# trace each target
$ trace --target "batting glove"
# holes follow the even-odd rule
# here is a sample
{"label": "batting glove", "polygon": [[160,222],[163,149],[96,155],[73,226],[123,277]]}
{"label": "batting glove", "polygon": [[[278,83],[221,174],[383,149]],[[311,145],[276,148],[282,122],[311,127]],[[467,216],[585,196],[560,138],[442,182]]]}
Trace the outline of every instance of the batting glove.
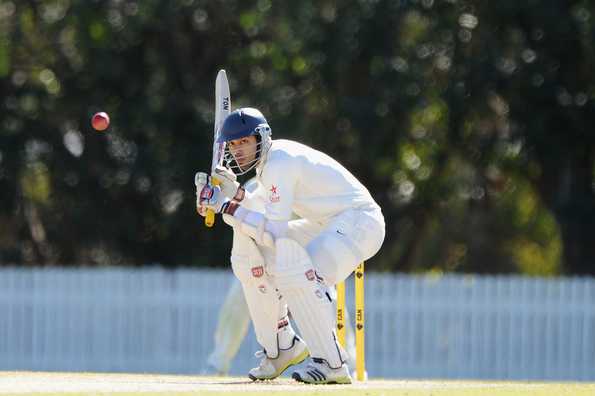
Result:
{"label": "batting glove", "polygon": [[200,202],[200,194],[204,187],[208,185],[210,180],[208,174],[204,172],[197,172],[195,175],[194,181],[196,188],[196,207],[197,211],[201,216],[206,217],[206,208],[203,207]]}
{"label": "batting glove", "polygon": [[241,201],[244,196],[244,189],[240,187],[240,183],[237,180],[237,176],[230,169],[223,166],[217,166],[211,176],[216,179],[220,182],[220,186],[223,193],[227,198],[236,200],[237,201]]}
{"label": "batting glove", "polygon": [[204,207],[206,209],[210,209],[217,213],[222,213],[229,203],[230,199],[225,196],[222,192],[220,186],[212,186],[207,184],[203,188],[200,193],[198,198],[200,207]]}

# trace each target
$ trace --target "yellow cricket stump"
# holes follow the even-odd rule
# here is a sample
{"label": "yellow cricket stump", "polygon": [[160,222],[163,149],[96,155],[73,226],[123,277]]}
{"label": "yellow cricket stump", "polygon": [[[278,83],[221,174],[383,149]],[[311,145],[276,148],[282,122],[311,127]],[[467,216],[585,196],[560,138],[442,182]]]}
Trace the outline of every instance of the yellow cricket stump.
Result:
{"label": "yellow cricket stump", "polygon": [[[356,376],[358,381],[363,381],[365,378],[365,353],[364,300],[364,264],[362,261],[355,270],[355,322],[356,354]],[[346,347],[345,338],[345,286],[343,281],[336,285],[337,293],[337,335],[339,343],[345,348]]]}
{"label": "yellow cricket stump", "polygon": [[337,297],[337,335],[339,343],[345,348],[346,343],[345,339],[345,287],[344,282],[340,282],[336,287]]}
{"label": "yellow cricket stump", "polygon": [[364,322],[364,264],[362,261],[355,271],[355,299],[356,321],[356,368],[358,381],[363,381],[365,376],[365,345]]}

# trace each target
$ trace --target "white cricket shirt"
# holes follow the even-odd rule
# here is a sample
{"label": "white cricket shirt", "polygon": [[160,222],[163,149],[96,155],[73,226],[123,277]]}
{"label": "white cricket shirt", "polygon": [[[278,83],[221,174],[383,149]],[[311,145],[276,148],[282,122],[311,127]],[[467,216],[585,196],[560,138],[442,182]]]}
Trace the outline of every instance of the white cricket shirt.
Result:
{"label": "white cricket shirt", "polygon": [[347,209],[353,208],[378,207],[367,189],[351,173],[338,162],[326,154],[300,143],[288,140],[280,139],[273,141],[263,165],[257,171],[257,177],[261,188],[260,193],[264,194],[265,212],[265,217],[270,220],[279,221],[289,221],[292,217],[292,212],[301,218],[319,221],[333,216]]}

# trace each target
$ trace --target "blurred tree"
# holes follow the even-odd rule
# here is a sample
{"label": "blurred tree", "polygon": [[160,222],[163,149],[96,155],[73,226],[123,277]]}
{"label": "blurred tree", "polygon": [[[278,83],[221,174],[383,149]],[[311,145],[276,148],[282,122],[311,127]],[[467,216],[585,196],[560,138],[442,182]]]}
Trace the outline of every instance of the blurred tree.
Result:
{"label": "blurred tree", "polygon": [[[468,135],[472,140],[470,158],[477,158],[474,168],[482,172],[484,180],[493,182],[495,175],[503,174],[515,182],[515,188],[523,188],[523,181],[530,183],[539,203],[549,210],[556,220],[557,228],[552,221],[538,220],[542,224],[549,224],[550,243],[544,245],[543,235],[532,235],[543,242],[536,244],[535,255],[544,254],[559,244],[552,231],[557,229],[562,242],[565,272],[580,274],[593,274],[595,270],[590,264],[595,258],[595,247],[590,240],[590,230],[595,222],[595,202],[593,194],[594,140],[588,129],[593,119],[593,104],[588,95],[594,86],[594,79],[589,71],[594,66],[592,40],[594,32],[588,16],[593,12],[593,5],[588,2],[531,1],[520,3],[503,3],[459,2],[457,42],[462,63],[454,65],[461,75],[465,97],[460,100],[464,112],[473,112],[477,115],[462,117],[468,125]],[[522,195],[516,194],[518,199],[525,199]]]}
{"label": "blurred tree", "polygon": [[[230,75],[233,107],[249,105],[260,107],[272,124],[274,136],[297,139],[332,154],[364,181],[383,208],[388,223],[385,248],[370,264],[377,269],[406,271],[519,272],[541,275],[564,273],[592,274],[595,249],[589,238],[595,225],[593,191],[593,143],[589,128],[593,120],[593,5],[586,1],[483,2],[464,0],[358,1],[331,0],[290,2],[221,0],[99,1],[62,0],[21,2],[0,0],[0,81],[4,110],[0,115],[0,263],[34,265],[196,265],[227,266],[231,232],[219,221],[214,230],[206,230],[194,210],[193,173],[209,168],[212,138],[214,76],[224,66]],[[106,133],[90,130],[90,115],[100,110],[109,112],[113,123]]]}
{"label": "blurred tree", "polygon": [[595,31],[590,17],[595,10],[593,2],[583,1],[535,1],[531,3],[520,3],[512,8],[499,6],[492,10],[483,10],[486,19],[489,11],[489,22],[508,34],[500,39],[501,55],[493,60],[501,79],[498,89],[505,95],[511,118],[510,142],[519,146],[520,160],[516,167],[533,185],[538,192],[543,203],[556,218],[562,239],[565,269],[568,273],[583,274],[594,274],[595,248],[591,236],[591,231],[595,222],[595,197],[593,193],[594,179],[595,139],[591,129],[595,116],[593,100],[595,81],[592,71],[595,66],[593,43]]}

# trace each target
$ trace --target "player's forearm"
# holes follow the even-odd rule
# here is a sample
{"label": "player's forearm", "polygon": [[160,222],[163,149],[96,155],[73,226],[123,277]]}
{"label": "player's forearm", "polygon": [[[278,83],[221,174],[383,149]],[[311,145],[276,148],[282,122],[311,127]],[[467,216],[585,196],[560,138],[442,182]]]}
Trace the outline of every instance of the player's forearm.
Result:
{"label": "player's forearm", "polygon": [[262,213],[250,210],[243,207],[239,206],[235,212],[234,217],[248,224],[253,227],[262,227],[264,223],[264,231],[272,234],[275,239],[286,236],[288,225],[288,221],[278,221],[268,220]]}
{"label": "player's forearm", "polygon": [[262,213],[242,207],[239,202],[231,201],[224,212],[224,221],[235,228],[239,228],[242,232],[254,239],[258,244],[273,247],[274,242],[277,238],[286,237],[288,226],[288,221],[276,221],[268,220]]}

